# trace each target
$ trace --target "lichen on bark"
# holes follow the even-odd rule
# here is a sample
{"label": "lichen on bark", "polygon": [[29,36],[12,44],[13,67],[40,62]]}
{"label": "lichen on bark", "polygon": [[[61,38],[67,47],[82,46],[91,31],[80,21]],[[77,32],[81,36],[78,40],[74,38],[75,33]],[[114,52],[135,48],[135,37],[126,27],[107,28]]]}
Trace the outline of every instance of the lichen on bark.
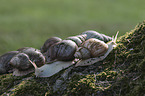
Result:
{"label": "lichen on bark", "polygon": [[84,96],[137,96],[141,96],[145,95],[144,89],[145,85],[145,21],[143,21],[143,22],[137,25],[134,30],[132,30],[119,38],[117,41],[118,45],[117,46],[109,55],[106,59],[102,61],[92,65],[84,67],[76,67],[72,66],[58,73],[53,76],[47,78],[43,78],[35,77],[34,73],[29,74],[25,76],[19,77],[12,76],[12,74],[5,74],[0,76],[0,95],[22,96],[29,96],[27,95],[36,96],[40,96],[44,95],[49,96],[79,96],[77,95]]}

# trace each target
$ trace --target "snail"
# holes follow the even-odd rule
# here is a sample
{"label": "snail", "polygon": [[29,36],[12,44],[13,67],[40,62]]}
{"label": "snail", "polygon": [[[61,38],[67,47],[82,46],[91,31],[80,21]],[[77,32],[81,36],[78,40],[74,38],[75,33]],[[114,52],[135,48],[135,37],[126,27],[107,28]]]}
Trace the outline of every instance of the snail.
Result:
{"label": "snail", "polygon": [[104,34],[99,33],[95,31],[89,30],[90,31],[86,31],[81,34],[87,34],[86,40],[90,39],[91,38],[95,38],[105,42],[105,43],[112,40],[112,38]]}
{"label": "snail", "polygon": [[75,56],[74,58],[74,53],[75,53],[78,47],[79,46],[84,42],[87,35],[85,34],[81,35],[80,35],[69,37],[64,40],[63,40],[60,42],[54,44],[50,47],[49,52],[50,60],[54,60],[65,61],[70,61],[74,60]]}
{"label": "snail", "polygon": [[118,31],[115,37],[116,38],[111,39],[113,40],[107,43],[104,42],[97,39],[92,38],[90,39],[89,39],[82,44],[82,47],[79,47],[75,54],[73,55],[77,58],[82,60],[80,61],[75,65],[76,67],[79,66],[85,66],[93,64],[106,58],[107,56],[113,49],[117,44],[116,45],[117,36],[119,32]]}
{"label": "snail", "polygon": [[29,60],[31,60],[37,64],[38,67],[39,65],[39,67],[45,64],[45,58],[42,53],[38,50],[34,48],[28,47],[23,48],[18,49],[19,51],[19,53],[14,56],[10,61],[10,63],[13,67],[14,68],[13,71],[13,75],[16,76],[21,76],[26,75],[34,71],[34,68]]}
{"label": "snail", "polygon": [[8,52],[4,54],[1,56],[0,57],[0,74],[4,74],[9,72],[13,70],[11,70],[12,68],[11,64],[10,66],[10,61],[13,56],[17,54],[18,54],[19,51],[12,51]]}

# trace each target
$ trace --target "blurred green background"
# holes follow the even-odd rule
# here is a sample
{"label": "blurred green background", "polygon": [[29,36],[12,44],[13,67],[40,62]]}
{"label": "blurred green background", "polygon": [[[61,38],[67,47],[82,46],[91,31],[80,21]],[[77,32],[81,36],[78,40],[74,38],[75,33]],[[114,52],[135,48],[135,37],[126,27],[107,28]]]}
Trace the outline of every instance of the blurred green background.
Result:
{"label": "blurred green background", "polygon": [[38,48],[38,49],[42,46],[46,39],[53,36],[57,36],[62,38],[63,39],[69,36],[76,35],[77,35],[87,30],[94,30],[105,34],[110,36],[115,35],[116,31],[120,31],[119,36],[120,36],[134,28],[137,23],[142,22],[145,18],[145,0],[0,0],[0,55],[9,51],[17,50],[18,48],[25,47],[31,47]]}

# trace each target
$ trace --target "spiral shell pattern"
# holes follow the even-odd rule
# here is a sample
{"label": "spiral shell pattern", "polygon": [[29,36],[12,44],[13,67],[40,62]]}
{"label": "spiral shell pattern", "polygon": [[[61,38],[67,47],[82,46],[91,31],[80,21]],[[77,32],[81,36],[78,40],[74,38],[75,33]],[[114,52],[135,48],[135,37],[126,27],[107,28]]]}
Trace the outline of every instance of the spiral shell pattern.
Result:
{"label": "spiral shell pattern", "polygon": [[18,69],[19,70],[28,70],[31,66],[32,68],[32,65],[29,61],[29,56],[27,54],[23,53],[20,53],[16,55],[10,60],[10,63],[13,67]]}

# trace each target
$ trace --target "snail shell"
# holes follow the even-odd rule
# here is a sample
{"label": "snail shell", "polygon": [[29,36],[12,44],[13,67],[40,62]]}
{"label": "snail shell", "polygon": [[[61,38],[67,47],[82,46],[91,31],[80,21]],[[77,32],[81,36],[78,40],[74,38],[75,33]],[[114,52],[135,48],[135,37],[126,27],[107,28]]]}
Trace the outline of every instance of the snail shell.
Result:
{"label": "snail shell", "polygon": [[18,69],[21,70],[26,70],[32,66],[32,64],[30,64],[29,60],[29,56],[27,54],[23,53],[20,53],[16,55],[10,60],[10,63],[13,67]]}
{"label": "snail shell", "polygon": [[58,37],[52,37],[48,39],[47,39],[43,45],[40,50],[41,50],[42,53],[45,53],[48,49],[49,51],[50,46],[58,42],[62,41],[62,39]]}
{"label": "snail shell", "polygon": [[65,61],[69,61],[74,60],[75,56],[74,58],[74,53],[75,53],[79,45],[80,45],[84,42],[87,35],[85,34],[81,35],[80,35],[69,37],[64,40],[62,40],[62,41],[55,44],[50,47],[49,54],[51,55],[49,55],[51,60],[55,60],[56,58],[56,60]]}
{"label": "snail shell", "polygon": [[2,74],[6,73],[12,69],[12,66],[10,65],[10,61],[12,57],[18,53],[18,51],[11,51],[9,52],[8,52],[4,54],[1,56],[0,57],[0,74]]}
{"label": "snail shell", "polygon": [[89,38],[94,38],[104,41],[105,43],[112,40],[112,38],[111,37],[104,34],[99,33],[95,31],[93,31],[89,30],[91,31],[86,31],[81,34],[87,34],[86,40],[91,39]]}
{"label": "snail shell", "polygon": [[74,58],[74,54],[78,47],[77,47],[76,43],[70,40],[64,40],[62,41],[57,43],[51,46],[50,50],[49,51],[50,55],[50,59],[52,60],[56,59],[62,61],[67,61],[75,59]]}
{"label": "snail shell", "polygon": [[74,55],[76,58],[82,59],[86,59],[100,56],[106,53],[108,49],[108,45],[104,42],[98,39],[93,38],[89,39],[83,43],[82,42],[81,48],[80,46]]}
{"label": "snail shell", "polygon": [[84,34],[82,35],[72,36],[65,39],[65,40],[69,40],[73,41],[78,45],[76,46],[80,46],[85,40],[87,36],[88,35]]}
{"label": "snail shell", "polygon": [[21,50],[32,48],[30,47],[23,47],[16,50],[19,51],[23,51]]}

